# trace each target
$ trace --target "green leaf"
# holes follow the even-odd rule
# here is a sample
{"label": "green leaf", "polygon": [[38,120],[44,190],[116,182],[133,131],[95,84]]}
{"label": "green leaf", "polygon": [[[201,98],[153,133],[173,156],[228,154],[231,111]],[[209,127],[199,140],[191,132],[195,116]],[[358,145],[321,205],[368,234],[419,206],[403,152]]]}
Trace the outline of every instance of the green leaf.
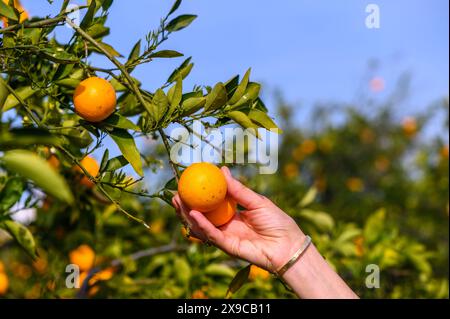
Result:
{"label": "green leaf", "polygon": [[230,99],[233,95],[239,84],[239,75],[237,75],[235,76],[226,82],[224,83],[227,93],[228,99]]}
{"label": "green leaf", "polygon": [[219,82],[214,87],[211,92],[207,95],[206,100],[205,107],[205,111],[215,110],[223,106],[227,103],[227,92],[223,83]]}
{"label": "green leaf", "polygon": [[78,63],[79,59],[75,56],[65,51],[61,48],[51,48],[46,49],[43,49],[39,51],[40,55],[44,56],[47,59],[54,62],[61,64],[71,64]]}
{"label": "green leaf", "polygon": [[29,127],[27,128],[20,128],[9,130],[11,131],[0,132],[0,149],[3,149],[12,147],[16,148],[21,147],[35,145],[57,145],[59,142],[58,138],[47,131],[43,129]]}
{"label": "green leaf", "polygon": [[34,182],[39,187],[47,193],[55,197],[56,198],[71,204],[73,203],[73,196],[66,182],[53,168],[47,161],[32,152],[24,150],[12,150],[5,153],[3,157],[4,166],[10,171],[18,174]]}
{"label": "green leaf", "polygon": [[180,15],[169,22],[166,26],[166,30],[170,32],[173,32],[178,31],[186,27],[194,21],[197,17],[197,15]]}
{"label": "green leaf", "polygon": [[69,140],[69,144],[71,144],[80,148],[84,148],[89,146],[93,141],[92,137],[86,129],[78,129],[74,128],[76,129],[71,129],[65,130],[66,135],[64,136]]}
{"label": "green leaf", "polygon": [[230,105],[232,105],[236,103],[241,99],[245,92],[247,88],[248,82],[249,84],[249,80],[251,69],[250,67],[246,72],[241,82],[235,91],[229,102]]}
{"label": "green leaf", "polygon": [[33,235],[31,233],[26,227],[14,221],[10,220],[5,220],[0,223],[0,227],[6,230],[16,241],[34,260],[38,257],[37,252],[36,246]]}
{"label": "green leaf", "polygon": [[170,15],[176,11],[179,7],[182,1],[183,0],[176,0],[172,6],[168,14],[169,15]]}
{"label": "green leaf", "polygon": [[116,171],[117,170],[129,164],[129,163],[125,157],[121,155],[108,160],[103,171],[108,172]]}
{"label": "green leaf", "polygon": [[144,176],[141,158],[133,137],[125,130],[121,129],[115,129],[108,133],[114,141],[118,146],[123,155],[132,166],[133,168],[139,176]]}
{"label": "green leaf", "polygon": [[175,107],[179,105],[182,99],[182,82],[181,78],[178,78],[175,85],[172,86],[169,90],[167,95],[168,97],[169,102],[171,106],[171,107]]}
{"label": "green leaf", "polygon": [[106,149],[102,157],[102,159],[100,165],[100,172],[104,172],[105,168],[109,158],[109,151],[110,150]]}
{"label": "green leaf", "polygon": [[3,16],[9,19],[16,21],[18,21],[18,17],[15,13],[14,9],[2,1],[0,1],[0,16]]}
{"label": "green leaf", "polygon": [[278,128],[278,127],[272,119],[266,113],[256,109],[252,109],[248,114],[249,118],[255,123],[259,126],[264,128],[267,130],[275,130],[278,134],[282,133],[282,130]]}
{"label": "green leaf", "polygon": [[170,118],[171,117],[173,113],[180,104],[183,96],[182,91],[182,81],[181,77],[178,77],[176,84],[172,86],[169,90],[167,95],[170,105],[169,110],[166,116],[166,118]]}
{"label": "green leaf", "polygon": [[113,2],[113,0],[103,0],[102,4],[102,8],[105,12],[106,11],[109,9]]}
{"label": "green leaf", "polygon": [[212,263],[214,264],[209,264],[204,270],[205,274],[210,276],[229,277],[234,277],[235,273],[233,269],[229,266],[224,264]]}
{"label": "green leaf", "polygon": [[192,57],[189,57],[185,60],[184,60],[182,64],[172,72],[167,81],[169,83],[175,82],[174,81],[178,78],[176,77],[181,76],[183,80],[186,76],[187,76],[192,68],[193,64],[190,64]]}
{"label": "green leaf", "polygon": [[[26,86],[15,90],[17,94],[21,99],[25,101],[32,96],[38,91],[34,89],[30,86]],[[4,104],[3,111],[4,112],[8,111],[10,109],[14,108],[20,104],[19,102],[14,95],[10,94],[7,98]]]}
{"label": "green leaf", "polygon": [[185,116],[190,115],[196,112],[202,108],[205,104],[206,102],[206,98],[204,97],[193,97],[186,99],[182,104],[182,115]]}
{"label": "green leaf", "polygon": [[130,120],[127,118],[117,113],[113,113],[113,114],[103,121],[101,125],[106,124],[117,128],[133,130],[134,131],[140,131],[140,128]]}
{"label": "green leaf", "polygon": [[159,122],[164,115],[167,111],[168,110],[169,102],[167,97],[162,89],[158,89],[155,93],[152,99],[152,102],[150,106],[152,113],[151,115],[156,122]]}
{"label": "green leaf", "polygon": [[242,127],[246,129],[252,129],[251,132],[254,131],[254,135],[258,136],[256,135],[258,134],[257,129],[257,127],[250,119],[245,113],[238,111],[232,111],[228,113],[227,112],[227,116],[231,118],[234,122],[238,124]]}
{"label": "green leaf", "polygon": [[266,106],[262,100],[258,97],[254,102],[253,105],[253,109],[256,109],[261,111],[265,113],[269,112]]}
{"label": "green leaf", "polygon": [[259,95],[260,89],[260,84],[252,82],[248,84],[245,94],[239,99],[239,101],[234,104],[230,106],[230,109],[235,109],[246,104],[251,101],[255,100]]}
{"label": "green leaf", "polygon": [[174,266],[174,270],[176,274],[178,280],[183,284],[187,284],[189,281],[192,275],[191,267],[185,259],[180,257],[175,259]]}
{"label": "green leaf", "polygon": [[363,233],[365,240],[368,244],[370,244],[376,241],[383,232],[385,225],[386,211],[383,207],[371,215],[369,217],[366,221],[363,231]]}
{"label": "green leaf", "polygon": [[[99,45],[106,51],[111,55],[114,57],[121,57],[123,56],[110,45],[106,43],[102,42],[99,42]],[[95,47],[91,46],[89,48],[99,53],[104,54],[104,53]]]}
{"label": "green leaf", "polygon": [[299,214],[299,216],[311,223],[315,226],[321,231],[329,232],[333,230],[334,226],[334,221],[332,217],[327,213],[308,209],[303,209]]}
{"label": "green leaf", "polygon": [[[139,40],[133,47],[129,55],[128,59],[127,64],[132,63],[136,61],[140,55],[141,47],[141,40]],[[131,70],[133,69],[132,67]]]}
{"label": "green leaf", "polygon": [[110,32],[110,30],[109,28],[104,26],[103,23],[95,23],[86,30],[86,31],[92,38],[97,39],[107,36]]}
{"label": "green leaf", "polygon": [[177,190],[178,188],[178,183],[175,177],[174,177],[171,179],[165,184],[164,189],[171,190]]}
{"label": "green leaf", "polygon": [[226,294],[226,298],[229,298],[241,288],[248,280],[251,265],[246,266],[246,267],[239,270],[236,275],[231,282],[229,286]]}
{"label": "green leaf", "polygon": [[128,90],[126,89],[128,88],[116,79],[114,78],[110,80],[110,83],[113,87],[116,92],[122,92]]}
{"label": "green leaf", "polygon": [[53,80],[54,81],[66,78],[67,77],[72,73],[72,69],[73,70],[75,65],[73,64],[62,64],[58,66],[58,67],[52,78]]}
{"label": "green leaf", "polygon": [[21,178],[10,178],[6,183],[3,188],[0,192],[0,213],[8,211],[15,203],[19,201],[22,196],[25,186],[25,184]]}
{"label": "green leaf", "polygon": [[86,30],[91,24],[95,15],[96,11],[96,1],[91,1],[87,12],[81,22],[79,27],[84,30]]}
{"label": "green leaf", "polygon": [[307,192],[300,202],[300,207],[305,207],[311,204],[315,199],[317,195],[317,190],[315,187],[311,187]]}
{"label": "green leaf", "polygon": [[183,54],[177,51],[173,50],[162,50],[153,53],[149,56],[152,58],[170,58],[179,57],[183,56]]}
{"label": "green leaf", "polygon": [[71,88],[75,89],[81,81],[82,80],[70,78],[66,78],[64,79],[58,80],[53,83],[57,84],[59,86],[64,87]]}
{"label": "green leaf", "polygon": [[4,84],[4,80],[2,78],[0,81],[0,109],[2,109],[7,98],[9,93],[9,90],[7,88]]}

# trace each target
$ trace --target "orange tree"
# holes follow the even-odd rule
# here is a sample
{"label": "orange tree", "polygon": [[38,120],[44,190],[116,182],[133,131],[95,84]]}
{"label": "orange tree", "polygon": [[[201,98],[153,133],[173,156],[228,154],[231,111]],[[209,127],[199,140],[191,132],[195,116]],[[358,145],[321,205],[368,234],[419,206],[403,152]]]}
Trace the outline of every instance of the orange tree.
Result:
{"label": "orange tree", "polygon": [[[159,50],[161,44],[194,21],[195,15],[175,15],[182,1],[176,0],[166,16],[162,18],[158,29],[148,33],[144,41],[138,40],[125,59],[105,40],[110,31],[106,23],[113,0],[93,0],[76,9],[67,10],[69,0],[64,0],[57,16],[29,18],[17,1],[0,1],[0,14],[4,22],[0,40],[0,210],[1,246],[10,247],[2,256],[6,265],[6,273],[16,279],[9,281],[8,297],[54,297],[108,295],[123,297],[174,297],[224,296],[231,278],[240,262],[226,259],[225,255],[211,248],[206,248],[179,238],[180,225],[169,206],[182,167],[168,158],[172,141],[165,131],[170,124],[187,126],[194,120],[204,121],[206,127],[219,127],[231,123],[253,128],[260,127],[270,128],[273,124],[259,95],[260,85],[250,81],[250,72],[210,86],[195,86],[192,91],[186,91],[182,84],[194,66],[191,57],[184,60],[154,92],[149,90],[132,74],[136,67],[163,58],[177,58],[184,55],[176,50]],[[158,170],[162,163],[170,167],[174,177],[159,191],[150,194],[142,185],[145,171]],[[65,284],[65,266],[70,262],[78,264],[82,272],[80,278],[81,288],[75,291]],[[37,208],[37,218],[27,227],[13,219],[15,213]],[[52,36],[54,29],[69,25],[74,31],[68,43],[60,43]],[[156,141],[160,145],[151,152],[139,151],[136,141],[138,137]],[[110,62],[110,68],[100,68],[89,62],[94,52]],[[112,158],[103,142],[107,140],[115,143],[122,153]],[[70,20],[70,13],[80,9],[86,10],[79,25]],[[11,238],[33,259],[28,261],[11,246]],[[94,152],[104,152],[99,164],[89,156]],[[129,164],[135,172],[135,177],[126,174],[124,168]],[[99,289],[107,281],[108,289]],[[161,158],[161,149],[168,154]]]}

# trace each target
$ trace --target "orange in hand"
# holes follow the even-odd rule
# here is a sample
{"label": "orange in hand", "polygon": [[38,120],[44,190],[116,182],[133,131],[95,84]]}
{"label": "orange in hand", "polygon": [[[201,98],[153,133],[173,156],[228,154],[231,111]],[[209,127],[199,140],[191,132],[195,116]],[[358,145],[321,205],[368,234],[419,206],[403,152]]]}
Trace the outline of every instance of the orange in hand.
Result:
{"label": "orange in hand", "polygon": [[230,221],[234,216],[237,209],[237,203],[231,198],[228,195],[223,202],[217,208],[210,212],[204,213],[205,217],[214,225],[217,227],[224,225]]}
{"label": "orange in hand", "polygon": [[104,79],[96,77],[91,77],[78,84],[73,95],[74,106],[77,114],[86,120],[92,122],[99,122],[107,118],[114,112],[116,104],[116,93],[112,85]]}
{"label": "orange in hand", "polygon": [[221,170],[216,166],[210,163],[203,162],[193,164],[183,171],[178,184],[178,191],[182,201],[190,208],[202,212],[202,213],[209,212],[219,207],[224,200],[227,192],[227,184],[224,176]]}

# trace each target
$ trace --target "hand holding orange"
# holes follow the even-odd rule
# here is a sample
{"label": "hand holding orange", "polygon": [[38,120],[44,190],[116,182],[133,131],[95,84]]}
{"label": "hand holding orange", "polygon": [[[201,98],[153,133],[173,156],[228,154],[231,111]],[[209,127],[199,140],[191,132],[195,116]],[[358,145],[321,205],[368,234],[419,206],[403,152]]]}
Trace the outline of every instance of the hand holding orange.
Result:
{"label": "hand holding orange", "polygon": [[178,184],[178,190],[181,200],[191,209],[202,212],[216,227],[221,226],[227,223],[234,216],[236,209],[236,203],[226,196],[227,192],[227,184],[224,176],[221,170],[216,166],[211,163],[204,162],[193,164],[183,171]]}

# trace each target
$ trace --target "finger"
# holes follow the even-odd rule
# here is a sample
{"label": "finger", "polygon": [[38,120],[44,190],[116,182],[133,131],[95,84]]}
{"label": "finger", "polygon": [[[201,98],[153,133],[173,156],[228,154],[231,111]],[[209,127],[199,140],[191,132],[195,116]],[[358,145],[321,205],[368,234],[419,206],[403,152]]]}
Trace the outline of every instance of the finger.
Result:
{"label": "finger", "polygon": [[173,197],[172,198],[172,203],[174,207],[177,212],[180,210],[180,207],[178,202],[176,198],[177,198],[178,194],[177,194]]}
{"label": "finger", "polygon": [[225,237],[222,231],[217,228],[201,213],[192,209],[189,214],[191,218],[195,221],[196,224],[209,241],[218,246],[223,248],[225,245]]}
{"label": "finger", "polygon": [[225,165],[221,169],[225,177],[227,184],[227,190],[229,195],[239,204],[249,210],[256,209],[261,207],[263,202],[263,196],[262,196],[250,189],[245,186],[237,180],[233,178],[229,169]]}
{"label": "finger", "polygon": [[190,209],[185,205],[178,194],[176,194],[173,198],[173,200],[177,206],[178,208],[177,214],[178,214],[184,225],[190,229],[190,234],[204,241],[208,238],[206,236],[199,227],[196,221],[192,219],[192,218],[189,214]]}

